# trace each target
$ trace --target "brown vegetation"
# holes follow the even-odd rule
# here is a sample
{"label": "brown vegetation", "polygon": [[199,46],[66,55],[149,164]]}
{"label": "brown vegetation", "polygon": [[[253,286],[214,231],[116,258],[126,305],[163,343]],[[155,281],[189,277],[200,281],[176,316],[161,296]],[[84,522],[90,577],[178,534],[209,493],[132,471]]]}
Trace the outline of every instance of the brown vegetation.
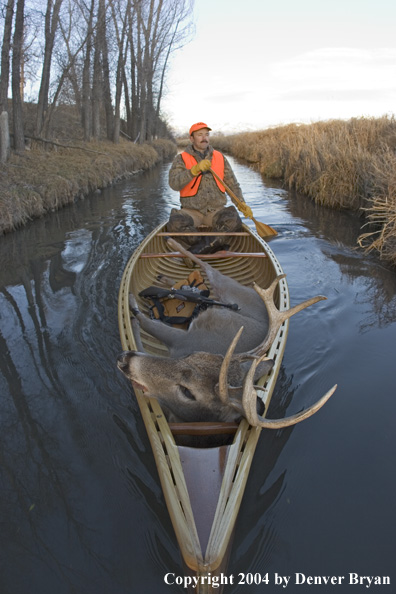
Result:
{"label": "brown vegetation", "polygon": [[396,266],[396,119],[392,117],[360,118],[347,121],[336,120],[305,125],[294,124],[261,131],[214,138],[215,146],[249,162],[266,177],[283,180],[285,186],[308,196],[320,204],[334,208],[352,209],[365,216],[367,230],[359,237],[359,244],[368,250],[377,249],[382,257]]}
{"label": "brown vegetation", "polygon": [[127,141],[121,141],[117,144],[107,141],[83,143],[78,141],[70,142],[73,148],[60,147],[56,145],[50,150],[40,143],[20,155],[12,154],[8,162],[0,166],[0,235],[11,231],[32,219],[41,216],[47,212],[56,210],[93,191],[107,186],[116,180],[130,176],[140,170],[148,169],[164,159],[173,157],[176,153],[176,145],[168,140],[157,140],[147,144],[138,145]]}

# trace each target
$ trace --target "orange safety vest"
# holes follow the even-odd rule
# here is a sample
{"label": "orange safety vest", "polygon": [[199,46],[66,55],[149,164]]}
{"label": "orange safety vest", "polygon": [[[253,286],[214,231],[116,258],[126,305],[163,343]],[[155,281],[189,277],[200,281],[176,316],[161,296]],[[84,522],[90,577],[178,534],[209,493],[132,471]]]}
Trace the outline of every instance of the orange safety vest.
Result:
{"label": "orange safety vest", "polygon": [[[214,149],[212,157],[211,166],[215,173],[222,179],[224,179],[224,157],[222,153]],[[196,195],[202,178],[202,173],[201,173],[190,181],[180,192],[180,197],[190,197]],[[181,155],[188,170],[198,163],[194,156],[184,151]],[[225,188],[215,177],[214,179],[221,192],[225,193]]]}

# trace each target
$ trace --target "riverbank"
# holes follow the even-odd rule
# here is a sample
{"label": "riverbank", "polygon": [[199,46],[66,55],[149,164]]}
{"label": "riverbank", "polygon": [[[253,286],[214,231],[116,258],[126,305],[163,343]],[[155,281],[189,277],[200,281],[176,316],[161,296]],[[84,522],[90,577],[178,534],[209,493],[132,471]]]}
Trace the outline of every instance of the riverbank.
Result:
{"label": "riverbank", "polygon": [[148,144],[139,145],[123,140],[118,144],[104,141],[85,143],[80,141],[64,145],[53,143],[48,145],[36,144],[22,154],[13,154],[6,164],[0,165],[0,235],[10,232],[32,220],[82,198],[88,194],[144,170],[149,169],[162,160],[171,158],[177,153],[177,147],[172,141],[160,139]]}
{"label": "riverbank", "polygon": [[368,251],[377,250],[381,257],[396,266],[396,119],[392,117],[352,119],[348,121],[336,120],[305,125],[293,124],[256,132],[243,133],[231,136],[218,136],[212,139],[214,146],[246,161],[266,177],[281,180],[288,189],[304,194],[325,207],[355,210],[362,218],[362,233],[358,240],[361,247]]}

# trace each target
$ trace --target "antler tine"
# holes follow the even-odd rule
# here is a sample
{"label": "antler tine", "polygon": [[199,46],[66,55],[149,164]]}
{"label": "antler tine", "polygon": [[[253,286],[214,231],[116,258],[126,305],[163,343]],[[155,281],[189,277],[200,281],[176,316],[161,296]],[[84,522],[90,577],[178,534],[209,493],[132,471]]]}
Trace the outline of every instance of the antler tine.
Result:
{"label": "antler tine", "polygon": [[188,258],[203,269],[207,266],[206,262],[205,262],[201,260],[194,254],[189,251],[179,243],[171,237],[168,237],[166,240],[168,244],[171,248],[180,252],[183,256],[184,257]]}
{"label": "antler tine", "polygon": [[313,405],[304,411],[283,419],[266,419],[257,413],[257,394],[253,386],[253,380],[256,368],[262,359],[253,360],[251,367],[245,377],[243,389],[242,403],[246,419],[252,426],[264,428],[277,429],[288,427],[296,424],[315,414],[330,398],[337,388],[337,384],[332,387],[328,392]]}
{"label": "antler tine", "polygon": [[282,274],[282,275],[277,276],[268,288],[264,289],[255,284],[253,286],[256,291],[265,303],[269,319],[269,326],[267,334],[263,342],[254,349],[244,354],[244,356],[248,358],[252,356],[261,356],[267,352],[273,342],[280,327],[283,323],[285,321],[295,314],[302,310],[319,301],[327,299],[325,296],[317,296],[309,299],[285,311],[279,311],[274,302],[273,297],[278,282],[287,275]]}
{"label": "antler tine", "polygon": [[229,365],[237,344],[240,337],[244,328],[243,325],[238,331],[227,350],[222,362],[220,370],[218,388],[219,397],[222,403],[226,405],[229,401],[228,384],[227,378]]}

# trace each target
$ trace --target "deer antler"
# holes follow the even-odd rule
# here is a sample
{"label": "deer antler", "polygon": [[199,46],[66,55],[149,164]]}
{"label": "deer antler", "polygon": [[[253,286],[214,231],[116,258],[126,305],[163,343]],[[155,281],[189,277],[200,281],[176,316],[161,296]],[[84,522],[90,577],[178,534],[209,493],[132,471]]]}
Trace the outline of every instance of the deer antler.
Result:
{"label": "deer antler", "polygon": [[269,321],[269,326],[267,334],[262,343],[253,349],[238,356],[244,359],[254,357],[260,357],[266,353],[272,344],[281,325],[292,316],[300,311],[321,300],[326,300],[326,296],[317,296],[309,299],[285,311],[279,311],[274,302],[274,293],[279,281],[286,277],[284,273],[276,277],[267,289],[263,289],[254,282],[253,287],[264,302],[268,313]]}
{"label": "deer antler", "polygon": [[238,341],[243,331],[244,327],[242,326],[237,333],[229,346],[222,362],[220,370],[218,387],[219,397],[222,403],[226,405],[229,401],[228,382],[228,370],[230,363],[232,357],[236,347]]}
{"label": "deer antler", "polygon": [[294,425],[308,418],[317,412],[330,398],[337,388],[337,384],[332,387],[329,391],[312,406],[305,410],[292,416],[281,419],[266,419],[257,413],[257,394],[253,386],[253,380],[256,368],[262,359],[255,359],[252,363],[251,367],[245,377],[243,394],[242,399],[242,403],[244,411],[244,415],[250,425],[264,428],[277,429]]}
{"label": "deer antler", "polygon": [[[228,369],[238,341],[244,328],[242,326],[237,333],[231,343],[225,355],[220,369],[219,382],[217,386],[219,398],[223,404],[231,406],[241,414],[241,416],[246,416],[241,401],[229,396],[229,390],[242,390],[242,386],[230,386],[228,383]],[[269,359],[265,356],[260,358],[258,363]]]}
{"label": "deer antler", "polygon": [[[313,415],[323,406],[336,390],[337,385],[333,386],[326,394],[313,405],[304,411],[284,419],[266,419],[257,413],[257,394],[253,382],[257,366],[266,359],[266,353],[272,344],[281,325],[294,314],[319,301],[327,298],[323,296],[317,296],[307,300],[285,311],[280,312],[275,305],[273,297],[278,283],[286,275],[282,274],[273,281],[268,289],[263,289],[254,283],[254,288],[264,301],[269,316],[269,326],[267,334],[263,342],[254,349],[248,352],[239,354],[234,357],[240,361],[252,358],[253,362],[244,380],[242,402],[243,414],[251,425],[266,428],[282,428],[296,424]],[[229,397],[229,388],[227,378],[229,366],[242,331],[244,327],[241,327],[231,343],[221,365],[218,388],[220,400],[225,404],[233,405],[235,400]]]}

